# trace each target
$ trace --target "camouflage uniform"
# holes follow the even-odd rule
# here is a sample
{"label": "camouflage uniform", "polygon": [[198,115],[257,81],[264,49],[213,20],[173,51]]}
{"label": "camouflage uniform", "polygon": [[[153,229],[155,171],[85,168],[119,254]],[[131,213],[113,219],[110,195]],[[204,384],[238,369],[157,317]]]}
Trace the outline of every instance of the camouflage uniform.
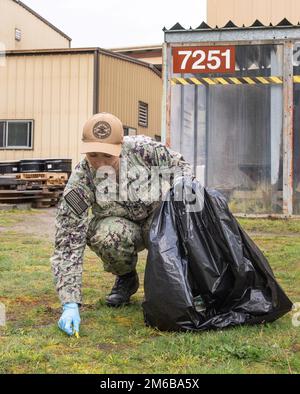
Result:
{"label": "camouflage uniform", "polygon": [[[127,201],[109,199],[104,201],[98,191],[105,180],[98,178],[97,172],[85,158],[78,163],[71,175],[58,206],[56,221],[55,249],[51,261],[56,287],[62,304],[69,302],[82,303],[81,291],[84,249],[86,244],[100,257],[103,262],[105,270],[116,275],[122,275],[132,271],[135,267],[137,262],[137,253],[147,247],[149,229],[155,208],[159,205],[163,194],[170,186],[174,182],[174,178],[162,185],[158,200],[153,201],[148,194],[143,197],[143,193],[137,194],[143,186],[139,179],[139,169],[143,169],[149,181],[152,175],[151,168],[155,167],[161,170],[175,170],[175,178],[187,175],[192,175],[192,169],[179,153],[173,151],[148,137],[142,136],[125,137],[122,145],[121,162],[125,159],[127,164],[127,176],[130,184]],[[120,192],[119,184],[124,183],[116,181],[117,196]],[[88,207],[92,207],[92,218],[88,214]],[[121,174],[123,168],[121,163]]]}

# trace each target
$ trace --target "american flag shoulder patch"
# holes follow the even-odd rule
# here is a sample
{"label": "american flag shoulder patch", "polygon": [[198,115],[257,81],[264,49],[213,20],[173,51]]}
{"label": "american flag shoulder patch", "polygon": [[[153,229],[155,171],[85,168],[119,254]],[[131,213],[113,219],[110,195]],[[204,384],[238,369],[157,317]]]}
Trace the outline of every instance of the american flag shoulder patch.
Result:
{"label": "american flag shoulder patch", "polygon": [[76,190],[72,190],[66,194],[65,197],[64,197],[67,203],[75,212],[78,216],[80,215],[88,209],[88,205],[85,201]]}

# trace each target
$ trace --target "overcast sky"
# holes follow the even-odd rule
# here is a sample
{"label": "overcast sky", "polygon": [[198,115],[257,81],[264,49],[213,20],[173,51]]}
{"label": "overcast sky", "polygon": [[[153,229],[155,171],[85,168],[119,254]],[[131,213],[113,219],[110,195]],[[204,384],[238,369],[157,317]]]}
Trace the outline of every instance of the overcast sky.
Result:
{"label": "overcast sky", "polygon": [[72,47],[98,46],[105,48],[109,48],[149,44],[158,44],[163,42],[164,38],[162,30],[164,26],[171,28],[176,22],[180,22],[186,28],[198,26],[206,17],[206,0],[82,0],[22,0],[29,6],[65,33],[72,38]]}

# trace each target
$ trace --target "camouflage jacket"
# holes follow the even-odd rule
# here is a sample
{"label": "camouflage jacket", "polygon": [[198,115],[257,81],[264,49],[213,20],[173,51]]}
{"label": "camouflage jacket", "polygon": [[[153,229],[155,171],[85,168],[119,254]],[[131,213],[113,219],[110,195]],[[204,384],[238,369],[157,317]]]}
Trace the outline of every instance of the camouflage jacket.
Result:
{"label": "camouflage jacket", "polygon": [[[178,177],[192,174],[192,168],[183,158],[181,154],[171,150],[161,143],[155,141],[148,137],[142,136],[124,137],[121,154],[121,174],[125,163],[127,167],[127,181],[132,187],[127,188],[127,200],[122,201],[118,198],[102,200],[106,189],[101,187],[105,180],[98,176],[98,172],[89,163],[85,157],[76,166],[70,177],[58,206],[56,217],[56,230],[54,252],[51,258],[52,269],[55,283],[61,303],[74,302],[81,304],[82,300],[81,293],[84,249],[85,249],[89,224],[88,208],[92,207],[92,218],[96,215],[100,218],[111,216],[121,216],[137,222],[145,220],[159,204],[163,194]],[[158,200],[153,200],[144,192],[137,194],[143,187],[140,174],[143,168],[143,180],[153,178],[159,179],[154,170],[175,172],[174,176],[161,187]],[[120,182],[116,179],[117,196]]]}

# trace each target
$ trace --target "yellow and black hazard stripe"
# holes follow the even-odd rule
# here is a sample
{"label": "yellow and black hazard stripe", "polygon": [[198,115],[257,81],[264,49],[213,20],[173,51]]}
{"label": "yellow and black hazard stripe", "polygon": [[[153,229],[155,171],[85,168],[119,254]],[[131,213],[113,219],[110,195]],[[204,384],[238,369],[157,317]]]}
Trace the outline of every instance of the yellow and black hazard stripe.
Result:
{"label": "yellow and black hazard stripe", "polygon": [[[171,81],[171,86],[180,85],[201,85],[205,86],[218,85],[244,85],[242,84],[251,85],[271,85],[276,84],[278,85],[283,84],[283,78],[277,76],[263,77],[257,76],[259,77],[217,77],[213,78],[201,77],[194,77],[184,78],[180,77],[172,78]],[[294,83],[300,83],[300,76],[293,76]]]}

